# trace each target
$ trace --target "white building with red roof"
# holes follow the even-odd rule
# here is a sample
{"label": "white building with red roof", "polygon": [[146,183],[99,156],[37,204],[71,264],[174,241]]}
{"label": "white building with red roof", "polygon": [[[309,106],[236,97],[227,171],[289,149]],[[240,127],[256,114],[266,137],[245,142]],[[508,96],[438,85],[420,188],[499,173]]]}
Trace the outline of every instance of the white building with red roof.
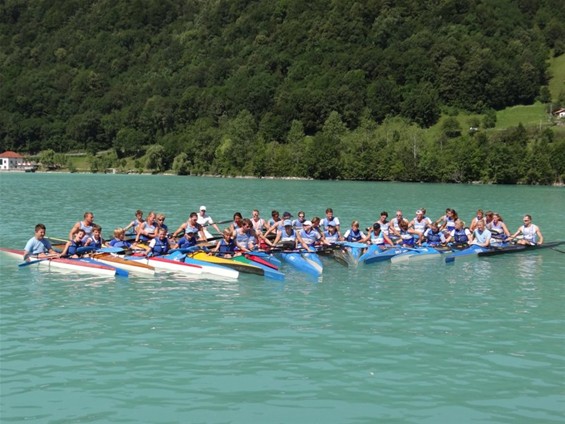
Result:
{"label": "white building with red roof", "polygon": [[11,151],[6,151],[0,154],[0,171],[22,171],[31,172],[35,171],[36,166],[32,163],[27,161],[23,156],[15,152]]}

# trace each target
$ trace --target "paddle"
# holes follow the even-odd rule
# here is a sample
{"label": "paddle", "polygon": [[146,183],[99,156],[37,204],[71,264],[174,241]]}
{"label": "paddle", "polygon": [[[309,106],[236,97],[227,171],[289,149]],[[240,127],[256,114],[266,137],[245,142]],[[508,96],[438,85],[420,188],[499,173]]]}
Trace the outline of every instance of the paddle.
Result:
{"label": "paddle", "polygon": [[41,262],[53,259],[58,257],[56,256],[51,256],[53,257],[48,257],[42,258],[35,260],[28,261],[18,264],[18,267],[24,267]]}
{"label": "paddle", "polygon": [[338,242],[332,243],[333,245],[350,247],[355,248],[367,248],[368,246],[367,244],[358,242],[336,241]]}

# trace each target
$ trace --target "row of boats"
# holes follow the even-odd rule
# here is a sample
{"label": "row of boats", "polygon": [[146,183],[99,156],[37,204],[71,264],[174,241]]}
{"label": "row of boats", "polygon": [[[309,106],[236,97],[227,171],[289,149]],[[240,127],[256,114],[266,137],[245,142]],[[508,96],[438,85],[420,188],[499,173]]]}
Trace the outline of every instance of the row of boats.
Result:
{"label": "row of boats", "polygon": [[[67,270],[90,274],[125,277],[131,275],[150,276],[158,272],[167,272],[221,279],[237,279],[241,273],[254,274],[268,279],[283,281],[285,276],[281,269],[288,266],[310,277],[317,279],[323,275],[324,263],[319,256],[330,258],[345,266],[354,267],[361,263],[368,265],[387,262],[398,263],[440,258],[447,263],[452,263],[463,258],[480,257],[522,252],[548,248],[555,249],[565,241],[557,241],[534,246],[515,244],[508,244],[485,248],[474,245],[466,247],[438,247],[424,246],[415,248],[397,247],[384,248],[374,245],[368,246],[362,243],[350,242],[341,242],[314,253],[301,251],[254,252],[231,258],[216,257],[201,250],[187,249],[172,250],[168,255],[159,257],[148,257],[144,255],[132,254],[126,255],[120,248],[103,248],[79,258],[45,258],[19,263],[20,267],[37,267],[42,269]],[[24,250],[0,248],[0,252],[22,260]]]}

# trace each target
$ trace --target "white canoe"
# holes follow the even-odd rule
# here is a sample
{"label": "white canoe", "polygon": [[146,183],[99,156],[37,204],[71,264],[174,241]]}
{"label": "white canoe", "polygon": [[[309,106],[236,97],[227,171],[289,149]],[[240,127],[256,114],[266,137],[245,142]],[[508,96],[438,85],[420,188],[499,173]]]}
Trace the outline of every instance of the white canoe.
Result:
{"label": "white canoe", "polygon": [[[110,266],[79,261],[79,259],[57,258],[50,259],[41,260],[31,264],[27,267],[38,267],[51,269],[55,270],[59,269],[76,271],[76,272],[93,274],[105,276],[116,276],[116,269]],[[24,250],[14,249],[0,248],[0,251],[12,257],[19,259],[23,259]]]}

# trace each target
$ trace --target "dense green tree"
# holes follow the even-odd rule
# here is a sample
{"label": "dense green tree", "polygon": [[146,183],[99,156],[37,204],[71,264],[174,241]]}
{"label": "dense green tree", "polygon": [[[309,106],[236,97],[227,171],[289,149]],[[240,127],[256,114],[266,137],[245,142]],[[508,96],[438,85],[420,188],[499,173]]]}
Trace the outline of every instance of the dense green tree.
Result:
{"label": "dense green tree", "polygon": [[[443,136],[411,137],[415,127],[404,121],[391,123],[393,117],[402,117],[423,128],[435,125],[442,109],[455,118],[459,109],[484,114],[483,130],[496,126],[496,109],[549,99],[547,66],[551,48],[555,56],[565,51],[565,11],[560,0],[441,1],[437,2],[358,0],[351,2],[303,1],[200,1],[144,0],[27,2],[12,0],[0,4],[0,148],[33,154],[49,149],[59,152],[82,150],[92,155],[113,148],[120,159],[141,159],[148,145],[162,145],[160,169],[170,169],[175,158],[185,152],[193,173],[316,176],[320,178],[344,178],[457,181],[476,178],[475,165],[466,170],[463,160],[456,165],[448,158],[453,150],[459,150],[467,135],[443,128]],[[499,181],[547,181],[543,175],[535,175],[521,167],[513,178],[502,177],[502,163],[483,161],[482,177]],[[503,156],[510,154],[498,134],[482,131],[473,135],[479,151],[495,149]],[[345,128],[337,138],[324,129],[334,111]],[[530,133],[522,154],[540,141]],[[550,160],[553,173],[561,176],[554,160]],[[332,153],[316,162],[319,153]],[[380,126],[364,125],[373,119]],[[562,136],[556,131],[557,145]]]}

